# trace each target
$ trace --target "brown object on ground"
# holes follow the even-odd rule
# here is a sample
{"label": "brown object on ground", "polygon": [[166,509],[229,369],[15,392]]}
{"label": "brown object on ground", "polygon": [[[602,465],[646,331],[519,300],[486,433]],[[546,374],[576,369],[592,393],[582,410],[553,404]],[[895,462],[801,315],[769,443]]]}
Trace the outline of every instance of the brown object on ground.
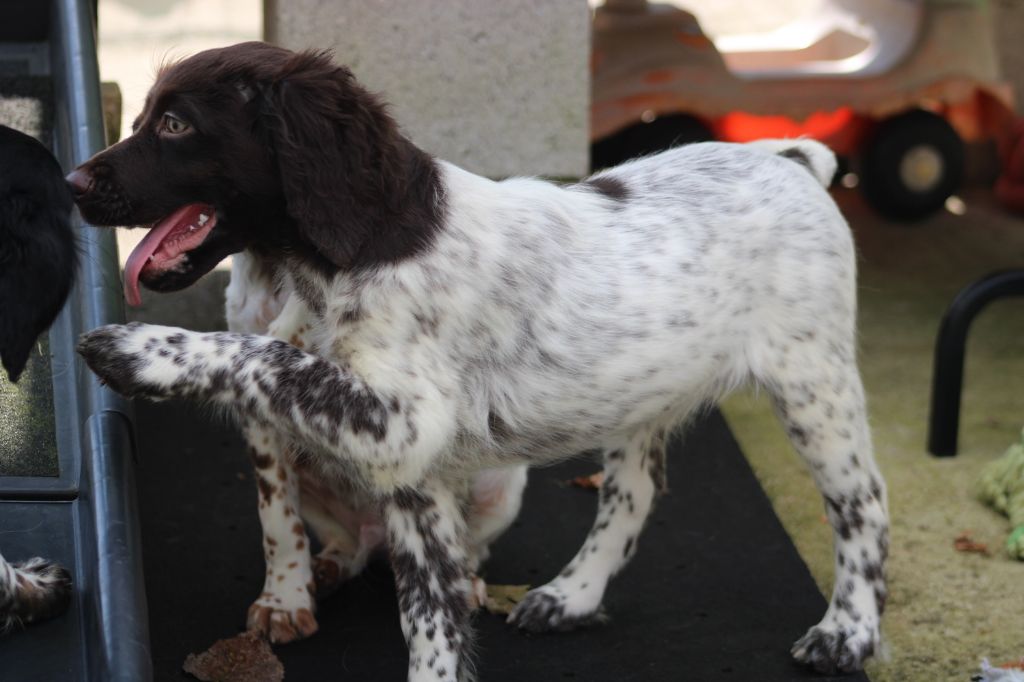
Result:
{"label": "brown object on ground", "polygon": [[517,604],[524,599],[531,586],[527,585],[494,585],[488,584],[486,588],[487,598],[483,606],[490,614],[509,615]]}
{"label": "brown object on ground", "polygon": [[184,662],[183,670],[204,682],[281,682],[284,678],[284,667],[272,650],[268,642],[258,634],[253,632],[245,632],[234,637],[217,641],[206,651],[200,654],[190,654]]}
{"label": "brown object on ground", "polygon": [[971,537],[971,533],[968,531],[960,534],[954,540],[954,547],[957,551],[961,552],[978,553],[987,556],[990,554],[986,543],[977,542]]}
{"label": "brown object on ground", "polygon": [[567,482],[571,485],[585,489],[599,489],[603,482],[604,474],[602,470],[589,475],[585,475],[576,477]]}

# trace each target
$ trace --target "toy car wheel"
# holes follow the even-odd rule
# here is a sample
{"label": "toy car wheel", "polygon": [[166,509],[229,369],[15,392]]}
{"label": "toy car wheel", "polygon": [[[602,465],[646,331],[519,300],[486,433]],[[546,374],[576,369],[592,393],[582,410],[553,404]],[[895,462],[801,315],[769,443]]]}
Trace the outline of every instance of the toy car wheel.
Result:
{"label": "toy car wheel", "polygon": [[874,208],[887,217],[903,220],[914,220],[923,218],[940,208],[959,186],[963,176],[965,153],[963,141],[949,123],[939,115],[924,110],[914,110],[883,121],[877,129],[865,152],[861,180],[865,197]]}
{"label": "toy car wheel", "polygon": [[591,166],[593,170],[615,166],[631,159],[665,150],[688,143],[714,140],[714,136],[710,128],[697,117],[683,114],[655,118],[649,122],[638,123],[593,143],[591,147]]}

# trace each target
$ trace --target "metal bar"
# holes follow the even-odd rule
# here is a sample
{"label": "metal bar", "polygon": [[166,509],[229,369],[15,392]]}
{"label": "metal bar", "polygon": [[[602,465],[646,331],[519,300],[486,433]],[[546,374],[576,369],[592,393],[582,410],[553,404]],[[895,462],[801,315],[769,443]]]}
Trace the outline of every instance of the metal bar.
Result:
{"label": "metal bar", "polygon": [[91,415],[86,427],[90,440],[87,450],[88,482],[94,503],[91,510],[95,521],[97,575],[95,580],[96,596],[90,632],[100,633],[90,666],[90,679],[109,681],[146,682],[152,678],[148,623],[140,549],[140,527],[134,503],[135,478],[133,461],[122,455],[132,452],[130,425],[124,415],[109,411]]}
{"label": "metal bar", "polygon": [[[81,586],[87,609],[89,646],[87,668],[88,679],[144,682],[153,679],[134,480],[133,412],[129,403],[101,385],[81,361],[71,354],[68,369],[77,388],[77,411],[69,417],[86,426],[78,435],[82,456],[82,497],[91,504],[79,506],[78,523],[82,564],[89,567]],[[106,146],[95,39],[95,6],[88,0],[53,0],[52,64],[59,102],[57,128],[65,168],[78,165]],[[68,347],[81,331],[125,319],[114,231],[83,225],[79,228],[82,262],[71,304]]]}
{"label": "metal bar", "polygon": [[967,336],[970,325],[978,314],[992,301],[1002,297],[1024,295],[1024,270],[1012,270],[993,273],[969,285],[960,291],[948,309],[941,323],[936,343],[929,423],[928,449],[933,455],[942,457],[955,456],[957,452],[965,351]]}

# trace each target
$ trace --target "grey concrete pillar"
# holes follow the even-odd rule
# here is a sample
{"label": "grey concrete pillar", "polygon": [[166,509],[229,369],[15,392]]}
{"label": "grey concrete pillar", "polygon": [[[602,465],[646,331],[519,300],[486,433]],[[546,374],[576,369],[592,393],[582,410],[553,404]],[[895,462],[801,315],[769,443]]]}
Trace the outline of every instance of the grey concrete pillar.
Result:
{"label": "grey concrete pillar", "polygon": [[536,174],[569,178],[585,175],[588,161],[589,52],[590,12],[585,0],[265,0],[265,34],[267,41],[293,49],[328,47],[370,90],[383,94],[404,131],[415,143],[433,154],[479,174],[495,178]]}

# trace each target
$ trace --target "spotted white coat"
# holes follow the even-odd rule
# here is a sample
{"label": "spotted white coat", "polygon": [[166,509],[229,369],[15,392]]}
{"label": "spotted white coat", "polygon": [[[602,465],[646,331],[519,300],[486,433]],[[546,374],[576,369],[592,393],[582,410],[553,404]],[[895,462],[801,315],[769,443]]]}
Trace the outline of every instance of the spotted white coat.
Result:
{"label": "spotted white coat", "polygon": [[492,182],[445,163],[438,164],[445,205],[444,222],[426,249],[392,264],[327,276],[297,255],[281,254],[281,267],[313,321],[303,350],[270,336],[232,333],[204,334],[146,325],[104,327],[84,336],[80,348],[90,366],[116,389],[130,396],[187,398],[220,406],[245,422],[273,431],[311,458],[322,476],[346,481],[380,505],[398,585],[403,627],[410,649],[409,680],[470,679],[468,612],[470,554],[464,497],[474,474],[486,468],[548,463],[591,448],[603,450],[607,473],[596,522],[579,555],[549,584],[532,591],[509,619],[527,630],[563,629],[596,619],[607,580],[627,561],[664,477],[663,441],[669,431],[743,382],[757,382],[770,394],[794,447],[806,461],[825,500],[836,546],[836,585],[825,617],[794,645],[795,658],[825,672],[856,669],[878,646],[888,528],[884,482],[874,463],[855,348],[855,258],[850,230],[824,188],[836,167],[829,150],[812,141],[770,141],[750,145],[696,144],[628,163],[566,188],[531,178]]}

